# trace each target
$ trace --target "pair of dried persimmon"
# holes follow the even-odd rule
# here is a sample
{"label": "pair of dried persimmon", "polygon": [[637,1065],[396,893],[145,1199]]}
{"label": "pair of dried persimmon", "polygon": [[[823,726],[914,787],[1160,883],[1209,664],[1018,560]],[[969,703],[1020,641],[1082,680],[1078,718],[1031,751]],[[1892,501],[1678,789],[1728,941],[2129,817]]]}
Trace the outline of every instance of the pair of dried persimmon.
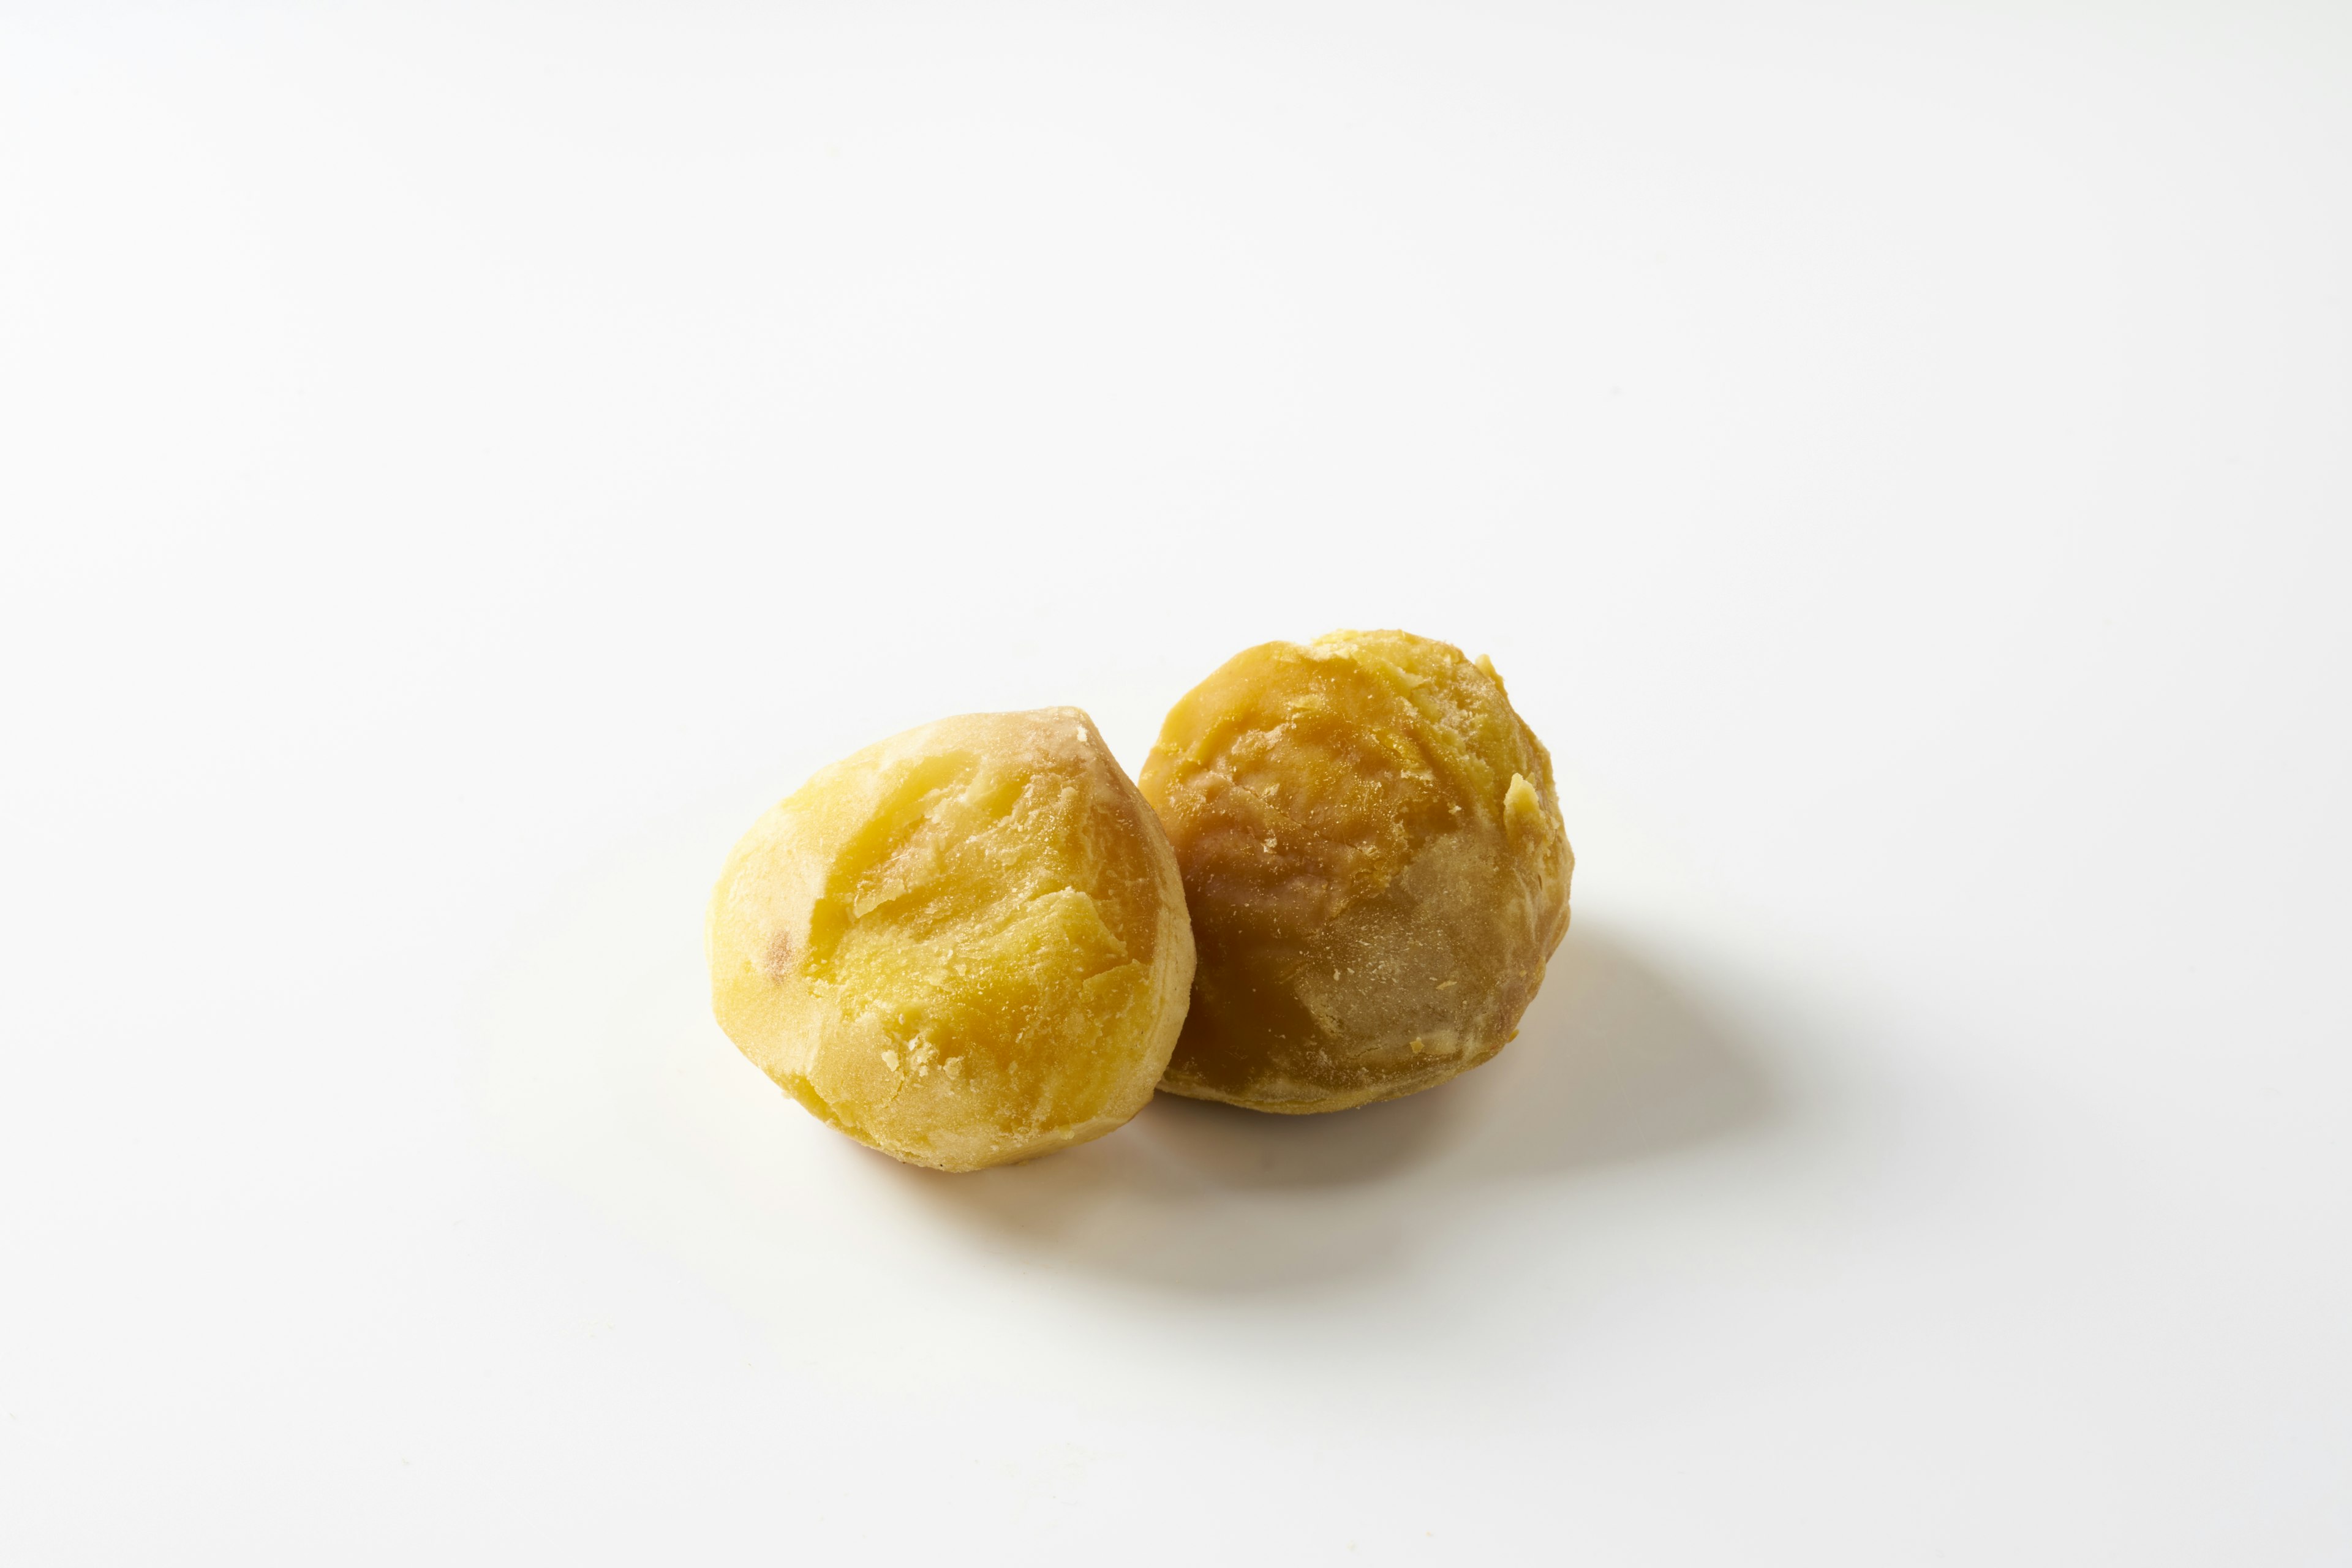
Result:
{"label": "pair of dried persimmon", "polygon": [[911,730],[824,768],[757,822],[730,854],[709,907],[708,945],[718,1021],[749,1058],[820,1119],[903,1162],[957,1172],[1025,1160],[1096,1138],[1128,1121],[1158,1089],[1277,1113],[1342,1110],[1431,1088],[1489,1058],[1511,1038],[1568,924],[1572,862],[1546,750],[1514,710],[1491,664],[1427,638],[1388,631],[1335,633],[1306,645],[1271,642],[1238,654],[1174,705],[1135,784],[1079,709],[961,716]]}

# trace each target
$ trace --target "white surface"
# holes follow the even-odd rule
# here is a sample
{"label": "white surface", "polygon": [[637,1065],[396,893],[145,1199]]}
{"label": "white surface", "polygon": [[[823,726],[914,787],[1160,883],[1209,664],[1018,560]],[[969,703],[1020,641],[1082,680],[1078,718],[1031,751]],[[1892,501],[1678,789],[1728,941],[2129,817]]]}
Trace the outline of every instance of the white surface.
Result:
{"label": "white surface", "polygon": [[[10,6],[0,19],[0,461],[5,990],[0,990],[0,1556],[13,1562],[891,1562],[2338,1564],[2352,1559],[2352,1003],[2347,1003],[2347,524],[2352,510],[2352,16],[2337,5],[1590,6]],[[1036,1166],[956,1180],[902,1170],[824,1131],[736,1058],[703,1007],[699,905],[732,836],[818,761],[944,712],[1078,702],[1135,766],[1169,700],[1247,642],[1402,624],[1492,654],[1558,758],[1579,863],[1575,930],[1518,1045],[1451,1089],[1307,1125],[1164,1101],[1114,1139]]]}

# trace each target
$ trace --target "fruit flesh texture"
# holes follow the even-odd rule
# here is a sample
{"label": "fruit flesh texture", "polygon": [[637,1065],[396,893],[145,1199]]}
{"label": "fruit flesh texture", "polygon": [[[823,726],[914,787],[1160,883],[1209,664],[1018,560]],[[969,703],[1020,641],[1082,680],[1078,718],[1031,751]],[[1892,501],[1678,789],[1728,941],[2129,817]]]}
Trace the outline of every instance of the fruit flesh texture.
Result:
{"label": "fruit flesh texture", "polygon": [[860,1141],[909,1163],[958,1172],[1024,1160],[1096,1138],[1123,1123],[1149,1100],[1171,1050],[1187,1001],[1194,955],[1175,861],[1156,821],[1082,710],[1066,708],[952,718],[907,732],[824,769],[758,822],[731,853],[713,897],[707,931],[716,1016],[744,1053],[814,1114]]}
{"label": "fruit flesh texture", "polygon": [[1232,658],[1171,709],[1139,783],[1176,848],[1199,952],[1192,1002],[1162,1089],[1271,1111],[1307,1112],[1344,1109],[1429,1088],[1491,1058],[1511,1037],[1568,925],[1572,855],[1563,829],[1548,752],[1513,710],[1491,664],[1430,639],[1390,631],[1333,633],[1310,644],[1266,643]]}

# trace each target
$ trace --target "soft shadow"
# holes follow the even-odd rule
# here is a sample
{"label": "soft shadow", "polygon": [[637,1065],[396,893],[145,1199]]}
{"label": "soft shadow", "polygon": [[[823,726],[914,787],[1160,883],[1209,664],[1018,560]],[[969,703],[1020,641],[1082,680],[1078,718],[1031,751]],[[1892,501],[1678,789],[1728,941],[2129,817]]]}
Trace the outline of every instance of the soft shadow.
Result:
{"label": "soft shadow", "polygon": [[1710,1013],[1635,950],[1608,932],[1571,933],[1522,1025],[1522,1037],[1492,1063],[1440,1091],[1456,1096],[1456,1113],[1478,1123],[1471,1141],[1472,1163],[1483,1173],[1502,1175],[1567,1172],[1659,1157],[1759,1127],[1773,1116],[1779,1098],[1753,1042],[1743,1042],[1728,1022]]}
{"label": "soft shadow", "polygon": [[1210,1291],[1286,1288],[1377,1268],[1398,1257],[1482,1184],[1560,1182],[1614,1166],[1655,1160],[1764,1130],[1782,1100],[1754,1047],[1625,938],[1580,923],[1564,943],[1516,1042],[1487,1065],[1436,1090],[1356,1110],[1313,1117],[1272,1116],[1163,1095],[1118,1134],[1033,1165],[946,1177],[878,1160],[915,1202],[935,1210],[989,1247],[1031,1262],[1104,1270],[1171,1288]]}

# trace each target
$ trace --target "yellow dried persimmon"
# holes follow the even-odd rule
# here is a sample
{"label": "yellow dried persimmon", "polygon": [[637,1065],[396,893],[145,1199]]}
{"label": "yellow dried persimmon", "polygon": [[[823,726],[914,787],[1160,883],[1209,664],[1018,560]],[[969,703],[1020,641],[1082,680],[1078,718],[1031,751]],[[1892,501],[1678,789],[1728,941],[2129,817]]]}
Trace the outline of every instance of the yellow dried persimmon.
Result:
{"label": "yellow dried persimmon", "polygon": [[730,854],[710,904],[706,935],[717,1019],[744,1054],[816,1116],[862,1142],[910,1163],[959,1172],[1029,1159],[1098,1137],[1125,1122],[1148,1101],[1170,1056],[1185,1010],[1194,956],[1178,870],[1159,825],[1084,711],[1062,708],[948,719],[899,734],[824,769],[763,816]]}
{"label": "yellow dried persimmon", "polygon": [[1182,873],[1198,957],[1192,1005],[1161,1089],[1271,1112],[1332,1111],[1428,1089],[1488,1059],[1512,1037],[1568,925],[1572,856],[1562,824],[1548,752],[1514,710],[1492,666],[1444,644],[1398,631],[1339,632],[1307,644],[1267,643],[1238,654],[1174,705],[1140,774],[1141,790],[1166,830]]}

